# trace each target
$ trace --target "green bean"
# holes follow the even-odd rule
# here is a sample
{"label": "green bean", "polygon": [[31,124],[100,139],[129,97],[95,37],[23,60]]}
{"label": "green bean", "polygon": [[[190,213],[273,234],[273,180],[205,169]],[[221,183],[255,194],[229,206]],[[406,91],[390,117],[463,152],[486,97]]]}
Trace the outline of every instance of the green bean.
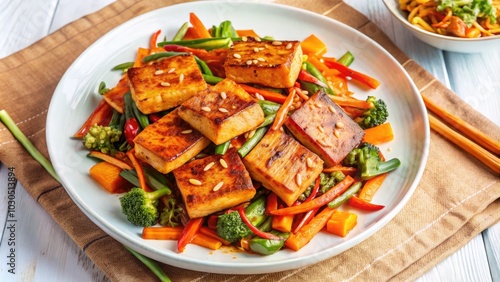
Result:
{"label": "green bean", "polygon": [[202,74],[214,76],[212,72],[206,63],[202,60],[195,56],[195,59],[198,65],[199,66],[202,73]]}
{"label": "green bean", "polygon": [[187,22],[185,22],[179,29],[172,39],[171,41],[181,41],[185,35],[189,27],[189,23]]}
{"label": "green bean", "polygon": [[[305,63],[304,61],[305,69],[305,70],[322,82],[328,85],[328,83],[327,81],[320,71],[311,63],[306,61]],[[327,93],[331,95],[335,95],[333,91],[330,87],[328,87],[325,89]]]}
{"label": "green bean", "polygon": [[124,62],[126,63],[119,64],[113,67],[112,70],[122,70],[124,71],[133,66],[134,62]]}
{"label": "green bean", "polygon": [[338,62],[348,67],[349,66],[351,65],[354,60],[354,58],[353,54],[349,51],[348,51],[338,59]]}
{"label": "green bean", "polygon": [[215,154],[218,155],[224,155],[226,153],[230,146],[230,141],[226,141],[225,143],[220,144],[215,147]]}
{"label": "green bean", "polygon": [[277,112],[281,106],[280,104],[271,101],[263,100],[258,100],[258,103],[263,111],[265,116],[272,114]]}
{"label": "green bean", "polygon": [[158,53],[152,54],[144,57],[142,60],[143,63],[147,63],[153,61],[155,61],[161,58],[170,57],[179,55],[190,54],[186,52],[160,52]]}
{"label": "green bean", "polygon": [[211,75],[203,74],[203,76],[205,80],[208,84],[214,85],[222,81],[224,79],[222,78]]}
{"label": "green bean", "polygon": [[266,133],[268,129],[267,127],[261,127],[256,130],[254,135],[245,142],[239,150],[238,148],[238,154],[243,158],[253,149],[264,136]]}
{"label": "green bean", "polygon": [[350,188],[329,203],[328,202],[328,207],[331,208],[337,208],[347,201],[351,196],[357,193],[360,189],[362,185],[362,182],[358,182],[354,184],[350,187]]}

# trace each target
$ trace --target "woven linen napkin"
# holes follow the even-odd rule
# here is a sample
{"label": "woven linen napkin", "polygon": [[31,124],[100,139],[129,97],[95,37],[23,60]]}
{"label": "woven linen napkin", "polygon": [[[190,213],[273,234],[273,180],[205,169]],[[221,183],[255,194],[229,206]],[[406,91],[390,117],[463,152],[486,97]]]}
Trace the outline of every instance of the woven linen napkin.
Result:
{"label": "woven linen napkin", "polygon": [[[465,244],[482,231],[498,221],[500,217],[500,185],[498,176],[465,152],[432,131],[429,158],[421,182],[407,205],[390,223],[366,240],[342,254],[305,268],[269,274],[237,276],[206,273],[181,269],[162,264],[163,269],[175,281],[205,281],[228,280],[265,281],[331,281],[344,280],[367,281],[410,280],[418,277]],[[45,124],[49,102],[57,84],[68,67],[89,45],[116,26],[140,14],[162,7],[186,1],[164,0],[143,1],[135,0],[120,0],[97,12],[77,20],[31,46],[0,61],[0,108],[7,110],[21,129],[44,155],[48,156],[45,138]],[[25,151],[15,140],[5,127],[0,124],[0,161],[8,167],[15,167],[18,180],[74,241],[106,275],[111,281],[155,281],[156,277],[117,242],[91,222],[70,199],[61,185],[52,179]],[[340,0],[320,0],[314,1],[282,0],[281,3],[306,9],[338,20],[362,32],[375,40],[390,52],[408,72],[420,90],[437,104],[459,116],[496,139],[500,141],[500,129],[465,103],[391,43],[381,30],[361,14]]]}

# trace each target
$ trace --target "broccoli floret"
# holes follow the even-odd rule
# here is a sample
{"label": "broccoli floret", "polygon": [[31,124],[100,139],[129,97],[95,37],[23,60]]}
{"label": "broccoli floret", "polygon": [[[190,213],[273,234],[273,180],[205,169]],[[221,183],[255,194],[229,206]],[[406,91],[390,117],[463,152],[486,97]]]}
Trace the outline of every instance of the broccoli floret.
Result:
{"label": "broccoli floret", "polygon": [[168,188],[161,189],[151,192],[147,192],[140,188],[135,187],[121,197],[120,200],[122,212],[132,224],[144,227],[150,226],[156,224],[159,216],[157,206],[159,198],[165,195],[169,195],[172,191]]}
{"label": "broccoli floret", "polygon": [[[232,212],[220,215],[219,216],[217,222],[216,229],[219,236],[224,239],[232,243],[236,241],[249,236],[253,233],[243,221],[237,211],[232,211]],[[265,196],[260,196],[255,200],[245,209],[245,213],[249,219],[251,223],[255,226],[259,226],[266,218],[265,212],[266,198]]]}
{"label": "broccoli floret", "polygon": [[96,124],[91,127],[88,132],[84,137],[84,145],[87,149],[92,150],[100,151],[105,154],[114,154],[117,150],[114,143],[118,142],[121,138],[122,132],[119,130],[109,126],[101,126]]}
{"label": "broccoli floret", "polygon": [[366,101],[372,104],[372,107],[363,112],[361,116],[354,120],[359,124],[361,128],[365,129],[374,127],[382,124],[386,122],[389,114],[387,107],[385,103],[382,99],[377,99],[373,96],[369,96]]}
{"label": "broccoli floret", "polygon": [[165,206],[161,212],[159,218],[159,224],[163,226],[169,226],[173,227],[178,226],[181,220],[180,218],[182,214],[184,211],[182,208],[177,205],[177,199],[174,197],[170,197],[164,202]]}
{"label": "broccoli floret", "polygon": [[396,158],[386,161],[382,160],[379,154],[379,148],[371,143],[364,142],[359,146],[353,150],[343,159],[343,164],[347,166],[353,166],[358,168],[358,172],[363,180],[366,180],[381,174],[392,171],[400,166],[400,160]]}

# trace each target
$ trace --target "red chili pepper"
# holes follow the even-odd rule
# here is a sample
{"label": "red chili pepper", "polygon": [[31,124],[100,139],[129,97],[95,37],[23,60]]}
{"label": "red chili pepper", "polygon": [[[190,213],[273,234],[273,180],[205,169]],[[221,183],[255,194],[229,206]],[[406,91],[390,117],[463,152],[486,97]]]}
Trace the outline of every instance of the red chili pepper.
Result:
{"label": "red chili pepper", "polygon": [[183,252],[187,244],[189,244],[193,238],[200,229],[203,224],[204,220],[204,217],[200,217],[202,218],[198,218],[190,219],[184,228],[181,237],[178,241],[177,246],[177,248],[179,252]]}
{"label": "red chili pepper", "polygon": [[325,88],[328,88],[328,86],[324,83],[306,71],[302,69],[301,69],[299,73],[298,79],[299,79],[306,82],[312,83]]}
{"label": "red chili pepper", "polygon": [[96,124],[101,125],[107,125],[110,121],[113,114],[113,108],[103,99],[81,127],[72,137],[79,138],[83,138],[88,132],[91,127]]}
{"label": "red chili pepper", "polygon": [[273,234],[265,232],[260,230],[252,224],[246,215],[244,209],[241,205],[238,209],[238,212],[242,220],[250,229],[254,234],[262,238],[270,240],[281,240],[283,239]]}
{"label": "red chili pepper", "polygon": [[151,114],[148,116],[150,123],[154,123],[161,118],[161,116],[157,114],[153,113],[154,114]]}
{"label": "red chili pepper", "polygon": [[294,228],[292,231],[294,234],[298,232],[301,228],[307,224],[313,219],[317,212],[318,212],[319,208],[315,208],[315,209],[309,211],[305,214],[304,215],[300,221]]}
{"label": "red chili pepper", "polygon": [[277,195],[273,192],[271,192],[268,196],[266,207],[266,214],[268,214],[272,211],[277,209],[278,207],[278,199]]}
{"label": "red chili pepper", "polygon": [[320,186],[320,177],[318,176],[315,181],[315,184],[309,196],[308,197],[304,202],[307,202],[315,198],[319,190]]}
{"label": "red chili pepper", "polygon": [[349,200],[348,203],[349,206],[362,210],[367,211],[377,211],[382,209],[386,206],[382,205],[374,204],[364,200],[358,197],[353,195]]}
{"label": "red chili pepper", "polygon": [[330,68],[338,70],[343,75],[349,77],[362,83],[374,89],[376,89],[380,84],[380,82],[374,78],[367,75],[363,73],[353,70],[338,62],[333,60],[324,60],[325,64]]}
{"label": "red chili pepper", "polygon": [[154,33],[153,34],[150,39],[150,49],[153,49],[157,47],[157,41],[158,37],[161,32],[161,30],[158,30]]}
{"label": "red chili pepper", "polygon": [[133,140],[137,135],[139,131],[140,127],[138,122],[135,117],[127,119],[124,125],[124,135],[126,139],[127,142],[132,146],[134,146],[134,144]]}

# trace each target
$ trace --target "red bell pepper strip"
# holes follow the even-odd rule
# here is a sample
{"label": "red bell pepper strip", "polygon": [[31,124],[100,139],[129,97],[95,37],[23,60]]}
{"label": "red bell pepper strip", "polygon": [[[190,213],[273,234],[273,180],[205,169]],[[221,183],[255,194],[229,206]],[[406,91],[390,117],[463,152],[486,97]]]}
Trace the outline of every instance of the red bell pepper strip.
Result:
{"label": "red bell pepper strip", "polygon": [[304,215],[300,221],[294,228],[292,231],[293,234],[297,233],[300,229],[311,221],[317,213],[319,209],[320,208],[316,208],[309,211],[305,214]]}
{"label": "red bell pepper strip", "polygon": [[330,68],[338,70],[341,73],[345,76],[350,77],[353,79],[358,81],[374,89],[376,89],[380,84],[380,82],[374,78],[360,72],[354,70],[336,61],[332,60],[325,59],[324,61],[326,65]]}
{"label": "red bell pepper strip", "polygon": [[151,50],[156,48],[157,46],[157,41],[158,37],[161,32],[161,30],[158,30],[151,36],[150,41],[150,48]]}
{"label": "red bell pepper strip", "polygon": [[288,207],[286,208],[276,210],[271,212],[272,215],[285,215],[298,214],[307,212],[316,208],[322,207],[330,202],[349,188],[354,181],[352,177],[348,175],[340,182],[326,192],[322,195],[310,201],[302,203],[301,205]]}
{"label": "red bell pepper strip", "polygon": [[204,221],[204,217],[200,217],[202,218],[198,218],[190,219],[184,228],[180,239],[178,240],[177,245],[178,252],[183,252],[185,248],[192,240],[195,235],[200,229],[203,224]]}
{"label": "red bell pepper strip", "polygon": [[269,212],[275,210],[278,208],[278,199],[277,195],[273,192],[271,192],[268,196],[267,202],[266,205],[266,214],[267,214],[271,213]]}
{"label": "red bell pepper strip", "polygon": [[111,120],[113,113],[113,108],[104,100],[102,100],[91,114],[87,119],[80,129],[72,136],[75,138],[82,138],[86,135],[90,128],[95,124],[103,126],[108,125]]}
{"label": "red bell pepper strip", "polygon": [[311,192],[307,199],[303,202],[307,202],[315,198],[319,190],[320,186],[320,177],[318,176],[315,181],[315,184]]}
{"label": "red bell pepper strip", "polygon": [[298,79],[307,82],[312,83],[325,88],[328,88],[328,86],[323,82],[318,79],[306,71],[302,69],[301,69],[298,76]]}
{"label": "red bell pepper strip", "polygon": [[377,211],[382,209],[386,206],[382,205],[374,204],[364,200],[358,197],[353,195],[349,200],[348,203],[349,206],[362,210],[367,211]]}
{"label": "red bell pepper strip", "polygon": [[249,228],[254,234],[262,238],[270,240],[283,240],[283,239],[273,234],[266,232],[260,230],[252,224],[248,218],[245,213],[244,207],[240,206],[237,210],[242,220]]}
{"label": "red bell pepper strip", "polygon": [[207,50],[203,49],[197,49],[185,46],[178,45],[174,44],[168,44],[163,46],[163,48],[166,50],[164,51],[175,52],[182,52],[191,53],[196,56],[203,60],[202,58],[206,57],[209,53]]}

